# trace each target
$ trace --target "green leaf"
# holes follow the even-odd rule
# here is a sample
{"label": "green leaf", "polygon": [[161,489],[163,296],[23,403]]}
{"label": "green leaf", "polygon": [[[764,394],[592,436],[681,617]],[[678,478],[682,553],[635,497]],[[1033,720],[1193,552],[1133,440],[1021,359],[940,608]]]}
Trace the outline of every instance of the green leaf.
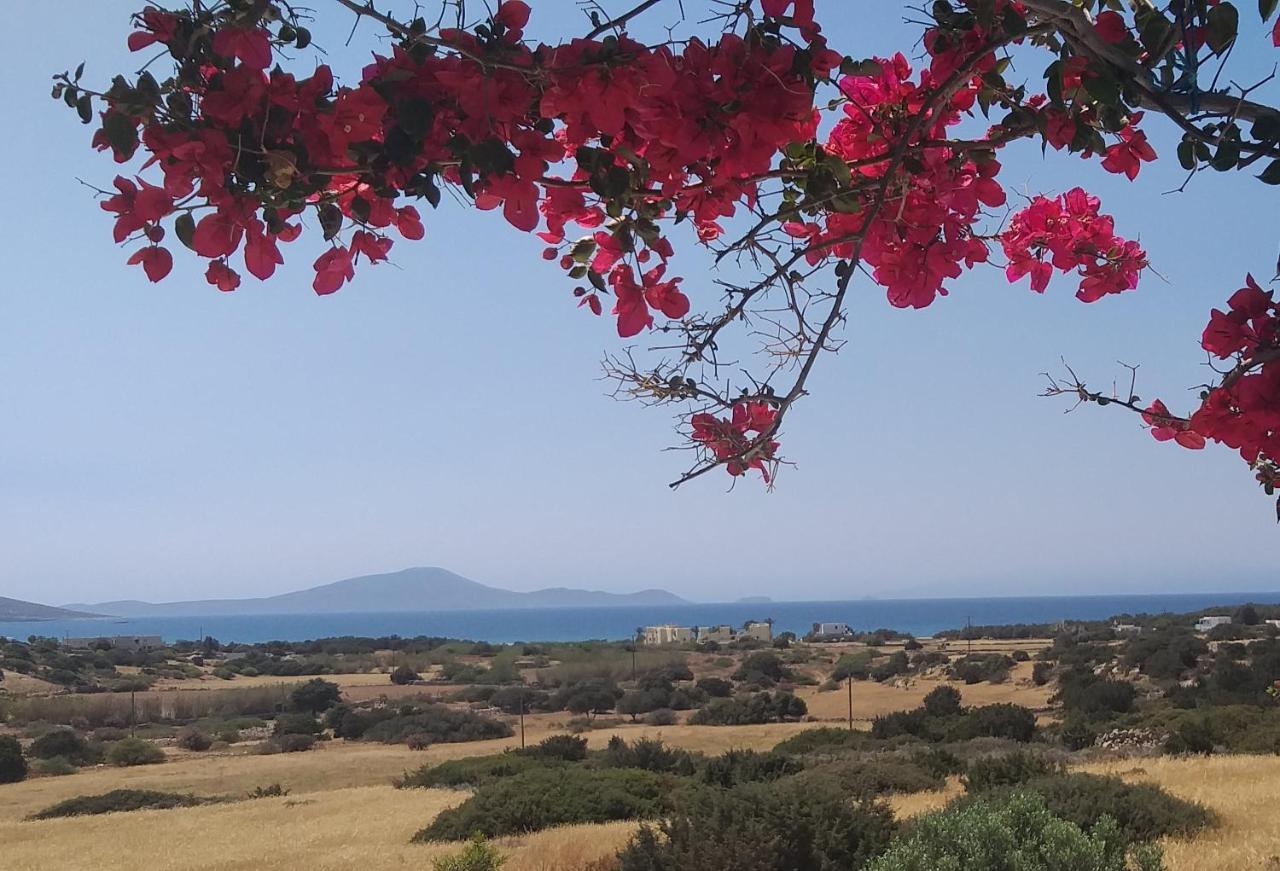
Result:
{"label": "green leaf", "polygon": [[326,241],[330,240],[336,236],[341,229],[343,222],[343,216],[341,211],[335,204],[327,203],[318,208],[318,219]]}
{"label": "green leaf", "polygon": [[1280,139],[1280,114],[1268,113],[1259,116],[1254,122],[1251,129],[1251,134],[1254,139],[1260,141],[1267,141]]}
{"label": "green leaf", "polygon": [[1280,0],[1259,0],[1258,4],[1260,16],[1264,21],[1270,18],[1275,11]]}
{"label": "green leaf", "polygon": [[1265,183],[1271,185],[1280,185],[1280,159],[1274,161],[1259,175],[1259,179]]}
{"label": "green leaf", "polygon": [[116,153],[132,155],[137,146],[138,140],[137,130],[134,121],[124,114],[113,111],[107,113],[103,121],[103,129],[107,137],[108,142]]}
{"label": "green leaf", "polygon": [[1194,143],[1188,139],[1184,139],[1179,144],[1177,148],[1177,155],[1179,162],[1183,169],[1190,170],[1194,169],[1197,164],[1195,154]]}
{"label": "green leaf", "polygon": [[1215,54],[1222,54],[1235,40],[1238,34],[1239,16],[1238,10],[1230,2],[1224,2],[1210,9],[1207,18],[1207,27],[1206,41]]}
{"label": "green leaf", "polygon": [[194,244],[193,239],[195,227],[195,220],[190,212],[184,212],[175,219],[174,226],[175,233],[182,244],[194,251]]}
{"label": "green leaf", "polygon": [[91,122],[93,117],[91,99],[90,95],[85,94],[76,99],[76,110],[83,124],[87,124]]}

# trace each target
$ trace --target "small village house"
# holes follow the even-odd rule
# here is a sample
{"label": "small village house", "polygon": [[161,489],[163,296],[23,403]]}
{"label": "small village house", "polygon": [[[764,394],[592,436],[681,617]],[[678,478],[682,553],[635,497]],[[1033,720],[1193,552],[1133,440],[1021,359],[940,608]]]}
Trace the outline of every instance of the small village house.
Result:
{"label": "small village house", "polygon": [[1139,625],[1127,623],[1115,623],[1112,628],[1118,634],[1139,634],[1143,631]]}
{"label": "small village house", "polygon": [[704,644],[709,642],[724,643],[729,643],[733,641],[735,637],[735,631],[733,627],[728,625],[717,625],[719,626],[702,627],[698,627],[697,634],[697,641]]}
{"label": "small village house", "polygon": [[643,627],[643,643],[647,646],[660,646],[687,643],[694,641],[694,630],[689,627],[668,624]]}
{"label": "small village house", "polygon": [[839,622],[821,622],[812,624],[812,636],[820,638],[825,637],[845,637],[853,634],[847,623]]}
{"label": "small village house", "polygon": [[746,637],[751,638],[766,643],[771,643],[773,638],[773,626],[771,621],[747,621],[744,625],[742,634]]}
{"label": "small village house", "polygon": [[1232,618],[1228,616],[1207,616],[1199,619],[1195,625],[1196,632],[1206,633],[1219,626],[1228,625],[1232,623]]}

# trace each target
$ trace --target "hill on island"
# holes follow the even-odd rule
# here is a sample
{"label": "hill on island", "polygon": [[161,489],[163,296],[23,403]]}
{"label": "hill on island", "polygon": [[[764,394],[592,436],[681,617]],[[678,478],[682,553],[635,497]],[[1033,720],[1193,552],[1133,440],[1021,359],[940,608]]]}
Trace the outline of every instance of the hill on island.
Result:
{"label": "hill on island", "polygon": [[290,593],[261,598],[237,599],[211,599],[155,603],[129,600],[70,606],[123,617],[359,613],[560,607],[605,607],[685,604],[684,600],[665,590],[654,589],[625,594],[557,587],[522,593],[481,584],[439,567],[417,567],[391,573],[356,577]]}
{"label": "hill on island", "polygon": [[0,597],[0,622],[10,622],[89,618],[101,616],[101,614],[66,609],[4,597]]}

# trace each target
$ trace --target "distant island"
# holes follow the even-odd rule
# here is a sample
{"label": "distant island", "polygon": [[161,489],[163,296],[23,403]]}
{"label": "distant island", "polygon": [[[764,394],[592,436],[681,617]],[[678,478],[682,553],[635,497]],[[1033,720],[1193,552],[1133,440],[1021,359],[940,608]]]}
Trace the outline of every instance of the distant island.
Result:
{"label": "distant island", "polygon": [[104,616],[100,614],[54,607],[0,596],[0,622],[19,622],[69,619],[92,618]]}
{"label": "distant island", "polygon": [[769,604],[775,602],[770,596],[749,596],[747,597],[743,597],[736,600],[736,604]]}
{"label": "distant island", "polygon": [[483,584],[439,567],[417,567],[391,573],[356,577],[290,593],[261,598],[237,599],[213,599],[155,603],[131,600],[69,605],[65,607],[124,617],[279,615],[284,614],[370,613],[406,611],[423,612],[484,609],[508,609],[682,605],[689,602],[665,590],[653,589],[623,594],[558,587],[520,593]]}

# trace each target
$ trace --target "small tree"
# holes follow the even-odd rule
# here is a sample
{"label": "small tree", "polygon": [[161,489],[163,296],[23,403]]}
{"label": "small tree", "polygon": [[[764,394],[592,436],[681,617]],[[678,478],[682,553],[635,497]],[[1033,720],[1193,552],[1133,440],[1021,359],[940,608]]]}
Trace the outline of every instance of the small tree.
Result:
{"label": "small tree", "polygon": [[932,690],[924,697],[923,705],[927,714],[934,717],[944,717],[951,716],[961,713],[961,693],[953,687],[945,685],[941,685]]}
{"label": "small tree", "polygon": [[293,690],[290,696],[290,700],[293,707],[298,710],[319,713],[338,703],[341,698],[341,689],[336,684],[319,678],[315,678],[300,685]]}
{"label": "small tree", "polygon": [[28,773],[28,765],[23,756],[21,745],[15,737],[5,735],[0,737],[0,783],[10,783],[19,782],[25,779]]}
{"label": "small tree", "polygon": [[126,767],[159,763],[164,761],[166,755],[159,747],[148,741],[134,737],[128,737],[114,744],[107,753],[106,758],[107,762],[115,766]]}

